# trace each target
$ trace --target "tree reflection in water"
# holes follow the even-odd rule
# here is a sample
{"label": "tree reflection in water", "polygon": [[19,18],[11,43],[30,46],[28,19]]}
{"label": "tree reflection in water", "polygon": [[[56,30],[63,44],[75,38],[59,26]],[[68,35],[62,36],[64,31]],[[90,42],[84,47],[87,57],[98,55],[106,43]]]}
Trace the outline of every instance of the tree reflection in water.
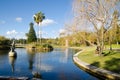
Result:
{"label": "tree reflection in water", "polygon": [[[30,71],[32,72],[34,79],[42,79],[41,73],[40,75],[38,71],[33,71],[33,65],[35,61],[35,56],[36,52],[35,49],[30,49],[28,50],[27,51],[28,55],[27,53],[28,56],[29,68]],[[38,65],[38,64],[37,63],[37,65]]]}
{"label": "tree reflection in water", "polygon": [[31,70],[33,70],[33,66],[35,59],[35,50],[27,50],[28,55],[27,53],[28,57],[29,66],[29,70],[33,71]]}
{"label": "tree reflection in water", "polygon": [[[8,57],[8,52],[0,52],[0,75],[3,76],[20,77],[24,77],[22,76],[29,77],[31,79],[35,78],[36,74],[34,74],[32,73],[34,72],[36,73],[36,71],[40,73],[40,76],[37,75],[37,77],[40,77],[38,80],[42,78],[42,79],[47,80],[88,80],[89,77],[89,80],[98,80],[98,79],[92,76],[80,69],[73,63],[72,56],[75,52],[75,50],[71,49],[56,48],[51,52],[42,52],[26,51],[26,49],[22,48],[17,48],[16,51],[18,54],[17,58],[16,59],[12,57]],[[40,62],[41,59],[41,64]]]}

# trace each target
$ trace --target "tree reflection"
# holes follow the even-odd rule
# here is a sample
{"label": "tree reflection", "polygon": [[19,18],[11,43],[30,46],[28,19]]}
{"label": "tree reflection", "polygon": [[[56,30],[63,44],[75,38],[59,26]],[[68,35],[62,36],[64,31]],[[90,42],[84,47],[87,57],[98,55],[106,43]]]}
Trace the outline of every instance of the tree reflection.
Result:
{"label": "tree reflection", "polygon": [[68,54],[69,48],[65,48],[64,52],[63,57],[60,58],[60,62],[67,63],[68,59]]}
{"label": "tree reflection", "polygon": [[29,68],[29,70],[33,70],[33,66],[35,58],[35,51],[33,50],[27,50],[28,56]]}

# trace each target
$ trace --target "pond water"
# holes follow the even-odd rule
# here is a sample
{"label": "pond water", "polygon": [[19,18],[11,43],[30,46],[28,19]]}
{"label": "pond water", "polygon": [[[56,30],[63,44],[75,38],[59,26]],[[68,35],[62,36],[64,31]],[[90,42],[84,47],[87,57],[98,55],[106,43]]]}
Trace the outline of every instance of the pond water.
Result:
{"label": "pond water", "polygon": [[31,79],[33,78],[33,74],[32,73],[36,72],[36,71],[40,73],[42,77],[43,80],[97,80],[99,79],[89,74],[77,67],[74,63],[72,59],[73,54],[75,54],[75,50],[71,49],[65,49],[57,48],[55,49],[51,52],[47,52],[43,53],[41,52],[37,53],[29,51],[23,48],[16,48],[15,50],[17,53],[17,58],[8,57],[8,52],[0,52],[0,76],[12,76],[12,77],[16,76],[20,77],[24,76],[25,77],[29,77]]}

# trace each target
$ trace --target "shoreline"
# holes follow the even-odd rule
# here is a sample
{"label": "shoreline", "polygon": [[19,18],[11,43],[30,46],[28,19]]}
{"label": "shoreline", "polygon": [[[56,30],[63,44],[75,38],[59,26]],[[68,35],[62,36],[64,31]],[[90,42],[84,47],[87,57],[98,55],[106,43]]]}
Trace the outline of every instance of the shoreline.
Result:
{"label": "shoreline", "polygon": [[116,80],[120,80],[120,74],[114,73],[110,71],[96,67],[89,64],[80,60],[78,57],[78,55],[84,51],[85,50],[82,50],[78,52],[74,55],[73,56],[73,60],[74,62],[78,67],[83,69],[83,70],[96,76],[98,76],[102,79],[107,79]]}

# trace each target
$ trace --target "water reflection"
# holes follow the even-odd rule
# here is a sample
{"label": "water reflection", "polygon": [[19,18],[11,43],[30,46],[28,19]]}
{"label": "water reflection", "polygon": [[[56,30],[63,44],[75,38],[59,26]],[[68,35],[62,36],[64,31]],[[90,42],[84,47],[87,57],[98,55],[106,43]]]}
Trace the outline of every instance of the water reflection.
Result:
{"label": "water reflection", "polygon": [[0,50],[0,54],[1,56],[5,55],[10,51],[8,50]]}
{"label": "water reflection", "polygon": [[13,74],[15,70],[15,62],[17,58],[18,57],[9,57],[9,62],[11,66],[12,72]]}
{"label": "water reflection", "polygon": [[33,71],[31,70],[33,70],[33,65],[35,61],[35,50],[27,50],[28,55],[27,53],[28,57],[29,66],[29,70]]}
{"label": "water reflection", "polygon": [[[34,49],[29,49],[29,50],[27,50],[27,57],[28,57],[29,69],[31,71],[34,78],[36,78],[36,79],[42,79],[42,75],[41,76],[40,69],[38,68],[38,66],[41,66],[39,62],[41,61],[39,60],[40,59],[40,56],[39,55],[40,55],[40,53],[38,53]],[[36,67],[36,69],[33,70],[33,67]],[[33,66],[33,65],[35,65]],[[36,57],[37,57],[37,58]],[[36,61],[36,62],[35,62]],[[39,70],[38,70],[39,69]]]}
{"label": "water reflection", "polygon": [[44,53],[37,53],[36,57],[36,61],[35,66],[37,70],[42,71],[50,71],[52,69],[51,66],[50,66],[47,64],[41,62],[47,57],[44,57],[44,54],[47,54],[47,52]]}
{"label": "water reflection", "polygon": [[40,65],[35,65],[39,70],[43,71],[48,72],[52,71],[53,68],[54,67],[47,64],[41,64],[43,65],[38,64]]}
{"label": "water reflection", "polygon": [[66,49],[61,48],[57,48],[55,49],[51,52],[47,52],[45,53],[41,52],[37,52],[33,50],[27,50],[23,48],[18,48],[15,50],[19,53],[18,54],[17,58],[12,57],[8,57],[8,53],[6,52],[4,52],[0,53],[0,76],[13,76],[24,77],[22,76],[29,77],[31,80],[34,76],[33,72],[38,72],[42,78],[44,80],[88,80],[89,77],[89,80],[98,80],[98,79],[92,76],[80,69],[75,65],[74,64],[72,60],[72,55],[74,54],[74,50],[66,48]]}
{"label": "water reflection", "polygon": [[67,63],[68,59],[68,55],[69,51],[68,53],[69,48],[65,48],[63,51],[63,54],[61,58],[60,57],[60,62],[65,63]]}

